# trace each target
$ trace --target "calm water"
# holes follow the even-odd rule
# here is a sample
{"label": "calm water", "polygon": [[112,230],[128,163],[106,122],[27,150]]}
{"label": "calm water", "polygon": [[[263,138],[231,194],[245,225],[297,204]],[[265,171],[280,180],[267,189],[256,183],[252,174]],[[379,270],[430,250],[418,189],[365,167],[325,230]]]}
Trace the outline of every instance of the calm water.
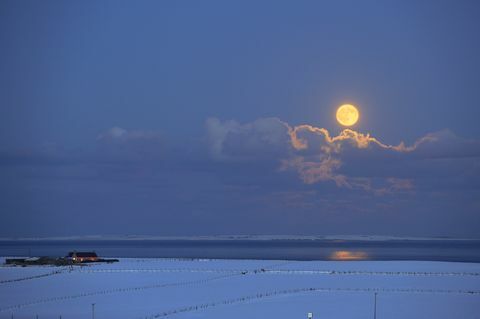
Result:
{"label": "calm water", "polygon": [[441,261],[480,262],[480,240],[396,240],[374,241],[350,240],[335,240],[320,239],[316,240],[62,240],[20,241],[4,240],[0,241],[0,256],[65,256],[70,250],[94,250],[102,257],[156,257],[179,258],[217,258],[240,259],[275,259],[298,260],[420,260]]}

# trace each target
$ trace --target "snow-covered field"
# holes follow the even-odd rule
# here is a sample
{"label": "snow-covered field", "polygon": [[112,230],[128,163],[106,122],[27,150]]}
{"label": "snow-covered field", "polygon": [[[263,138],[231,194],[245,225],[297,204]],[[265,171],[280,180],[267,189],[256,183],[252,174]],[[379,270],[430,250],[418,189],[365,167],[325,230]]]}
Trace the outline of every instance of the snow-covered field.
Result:
{"label": "snow-covered field", "polygon": [[26,318],[85,318],[92,318],[92,304],[95,303],[95,318],[292,318],[306,318],[308,312],[314,312],[314,318],[373,318],[374,306],[374,294],[377,293],[377,318],[480,318],[480,264],[465,263],[398,261],[351,261],[347,262],[317,261],[206,260],[138,259],[121,259],[119,263],[90,265],[71,269],[55,267],[0,267],[0,318]]}

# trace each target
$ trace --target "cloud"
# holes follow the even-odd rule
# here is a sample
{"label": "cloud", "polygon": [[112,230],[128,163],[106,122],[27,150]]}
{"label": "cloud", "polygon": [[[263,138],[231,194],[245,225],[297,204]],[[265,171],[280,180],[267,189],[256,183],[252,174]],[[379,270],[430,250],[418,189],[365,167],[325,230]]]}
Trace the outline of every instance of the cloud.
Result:
{"label": "cloud", "polygon": [[113,127],[98,134],[95,148],[83,150],[72,150],[50,143],[31,150],[0,152],[0,165],[89,165],[103,174],[111,167],[113,177],[124,164],[121,175],[145,176],[164,169],[200,175],[219,180],[228,185],[258,186],[273,189],[296,187],[311,189],[333,190],[332,186],[344,189],[358,190],[377,195],[400,193],[406,194],[438,188],[446,189],[454,186],[458,189],[478,186],[480,147],[479,141],[462,139],[448,129],[428,134],[409,145],[401,142],[395,145],[386,144],[379,138],[348,129],[333,137],[327,129],[308,125],[291,125],[277,118],[262,118],[246,123],[209,118],[205,123],[207,144],[197,143],[198,139],[183,141],[177,139],[171,148],[165,136],[156,131],[140,130],[130,130],[120,127]]}
{"label": "cloud", "polygon": [[286,169],[291,168],[296,170],[303,181],[308,184],[311,184],[324,181],[333,181],[339,187],[345,187],[353,189],[360,189],[382,195],[394,192],[413,191],[413,181],[391,177],[384,179],[380,186],[373,186],[372,178],[360,177],[349,177],[344,174],[339,174],[338,171],[343,164],[342,157],[345,143],[349,146],[358,149],[372,152],[380,150],[402,153],[410,153],[415,151],[422,145],[438,141],[438,134],[429,134],[419,139],[414,144],[407,146],[403,141],[396,145],[389,145],[370,135],[355,131],[351,129],[345,129],[336,136],[332,136],[327,129],[316,127],[304,124],[287,128],[291,139],[291,144],[297,151],[309,154],[307,157],[303,156],[296,156],[292,158],[283,160],[282,169]]}
{"label": "cloud", "polygon": [[348,141],[354,146],[361,149],[367,148],[372,144],[384,149],[389,149],[401,152],[411,152],[417,149],[419,145],[428,142],[436,141],[437,139],[435,135],[429,134],[419,139],[411,146],[406,146],[403,141],[396,145],[390,145],[383,143],[376,138],[371,136],[369,134],[365,134],[349,129],[345,129],[338,135],[332,137],[327,129],[304,124],[292,127],[288,126],[292,145],[296,150],[303,150],[308,148],[308,143],[307,139],[298,137],[299,133],[306,132],[324,137],[324,141],[329,147],[322,150],[328,152],[334,151],[339,152],[342,143]]}
{"label": "cloud", "polygon": [[123,142],[145,140],[161,140],[161,135],[157,132],[151,131],[137,130],[129,131],[123,128],[119,127],[113,127],[101,133],[97,137],[97,141],[110,142]]}
{"label": "cloud", "polygon": [[384,151],[393,154],[412,154],[427,145],[437,144],[441,140],[445,138],[444,133],[432,133],[420,138],[411,145],[406,145],[403,141],[396,145],[388,145],[377,138],[351,129],[345,129],[336,136],[332,136],[327,129],[304,124],[293,126],[276,118],[262,118],[246,124],[240,124],[235,121],[221,121],[215,118],[209,118],[206,123],[210,152],[213,159],[219,161],[232,161],[269,159],[278,163],[279,171],[283,172],[290,171],[295,171],[302,182],[309,185],[325,182],[332,182],[338,187],[343,187],[353,189],[359,189],[381,195],[397,192],[412,192],[414,188],[414,182],[412,178],[403,178],[396,176],[386,176],[381,178],[369,176],[349,176],[342,171],[346,149],[354,149],[372,154]]}
{"label": "cloud", "polygon": [[283,160],[280,170],[284,171],[290,169],[295,169],[298,173],[301,179],[307,184],[313,184],[319,182],[331,180],[335,182],[337,186],[346,186],[348,185],[346,176],[334,173],[341,165],[341,160],[329,156],[320,155],[312,160],[308,160],[301,156],[298,156],[291,159],[287,159]]}
{"label": "cloud", "polygon": [[100,133],[97,137],[96,157],[110,161],[134,161],[155,160],[159,160],[163,158],[166,152],[166,143],[163,137],[160,133],[154,131],[136,130],[129,130],[119,127],[113,127]]}
{"label": "cloud", "polygon": [[235,121],[228,121],[222,122],[216,118],[209,118],[206,122],[206,127],[210,153],[211,157],[215,160],[222,161],[237,161],[266,159],[284,156],[290,148],[289,141],[288,127],[282,122],[276,118],[260,118],[250,123],[240,124]]}
{"label": "cloud", "polygon": [[418,151],[416,155],[422,158],[440,159],[441,158],[445,159],[450,158],[473,158],[480,157],[480,141],[478,140],[461,138],[449,129],[444,129],[430,134],[436,141],[436,143],[428,143],[424,145]]}

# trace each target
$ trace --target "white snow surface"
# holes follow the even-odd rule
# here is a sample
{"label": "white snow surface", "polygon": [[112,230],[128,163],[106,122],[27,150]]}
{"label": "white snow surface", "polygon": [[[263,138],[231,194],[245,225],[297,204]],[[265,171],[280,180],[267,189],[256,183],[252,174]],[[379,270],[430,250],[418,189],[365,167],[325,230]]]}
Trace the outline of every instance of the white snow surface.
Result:
{"label": "white snow surface", "polygon": [[0,318],[53,318],[92,318],[92,303],[95,303],[95,318],[239,318],[307,318],[307,312],[313,312],[315,318],[373,318],[375,292],[377,296],[377,318],[480,318],[480,264],[465,263],[405,261],[286,261],[252,260],[121,259],[117,264],[92,264],[74,268],[46,266],[22,267],[0,266]]}

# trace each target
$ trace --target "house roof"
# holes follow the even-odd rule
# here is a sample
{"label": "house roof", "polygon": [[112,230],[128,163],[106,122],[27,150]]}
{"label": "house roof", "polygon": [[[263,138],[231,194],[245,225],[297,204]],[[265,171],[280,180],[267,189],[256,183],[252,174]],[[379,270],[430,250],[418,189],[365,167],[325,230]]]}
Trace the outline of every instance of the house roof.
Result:
{"label": "house roof", "polygon": [[94,252],[69,252],[68,257],[73,257],[74,254],[76,254],[76,257],[98,257],[96,253]]}

